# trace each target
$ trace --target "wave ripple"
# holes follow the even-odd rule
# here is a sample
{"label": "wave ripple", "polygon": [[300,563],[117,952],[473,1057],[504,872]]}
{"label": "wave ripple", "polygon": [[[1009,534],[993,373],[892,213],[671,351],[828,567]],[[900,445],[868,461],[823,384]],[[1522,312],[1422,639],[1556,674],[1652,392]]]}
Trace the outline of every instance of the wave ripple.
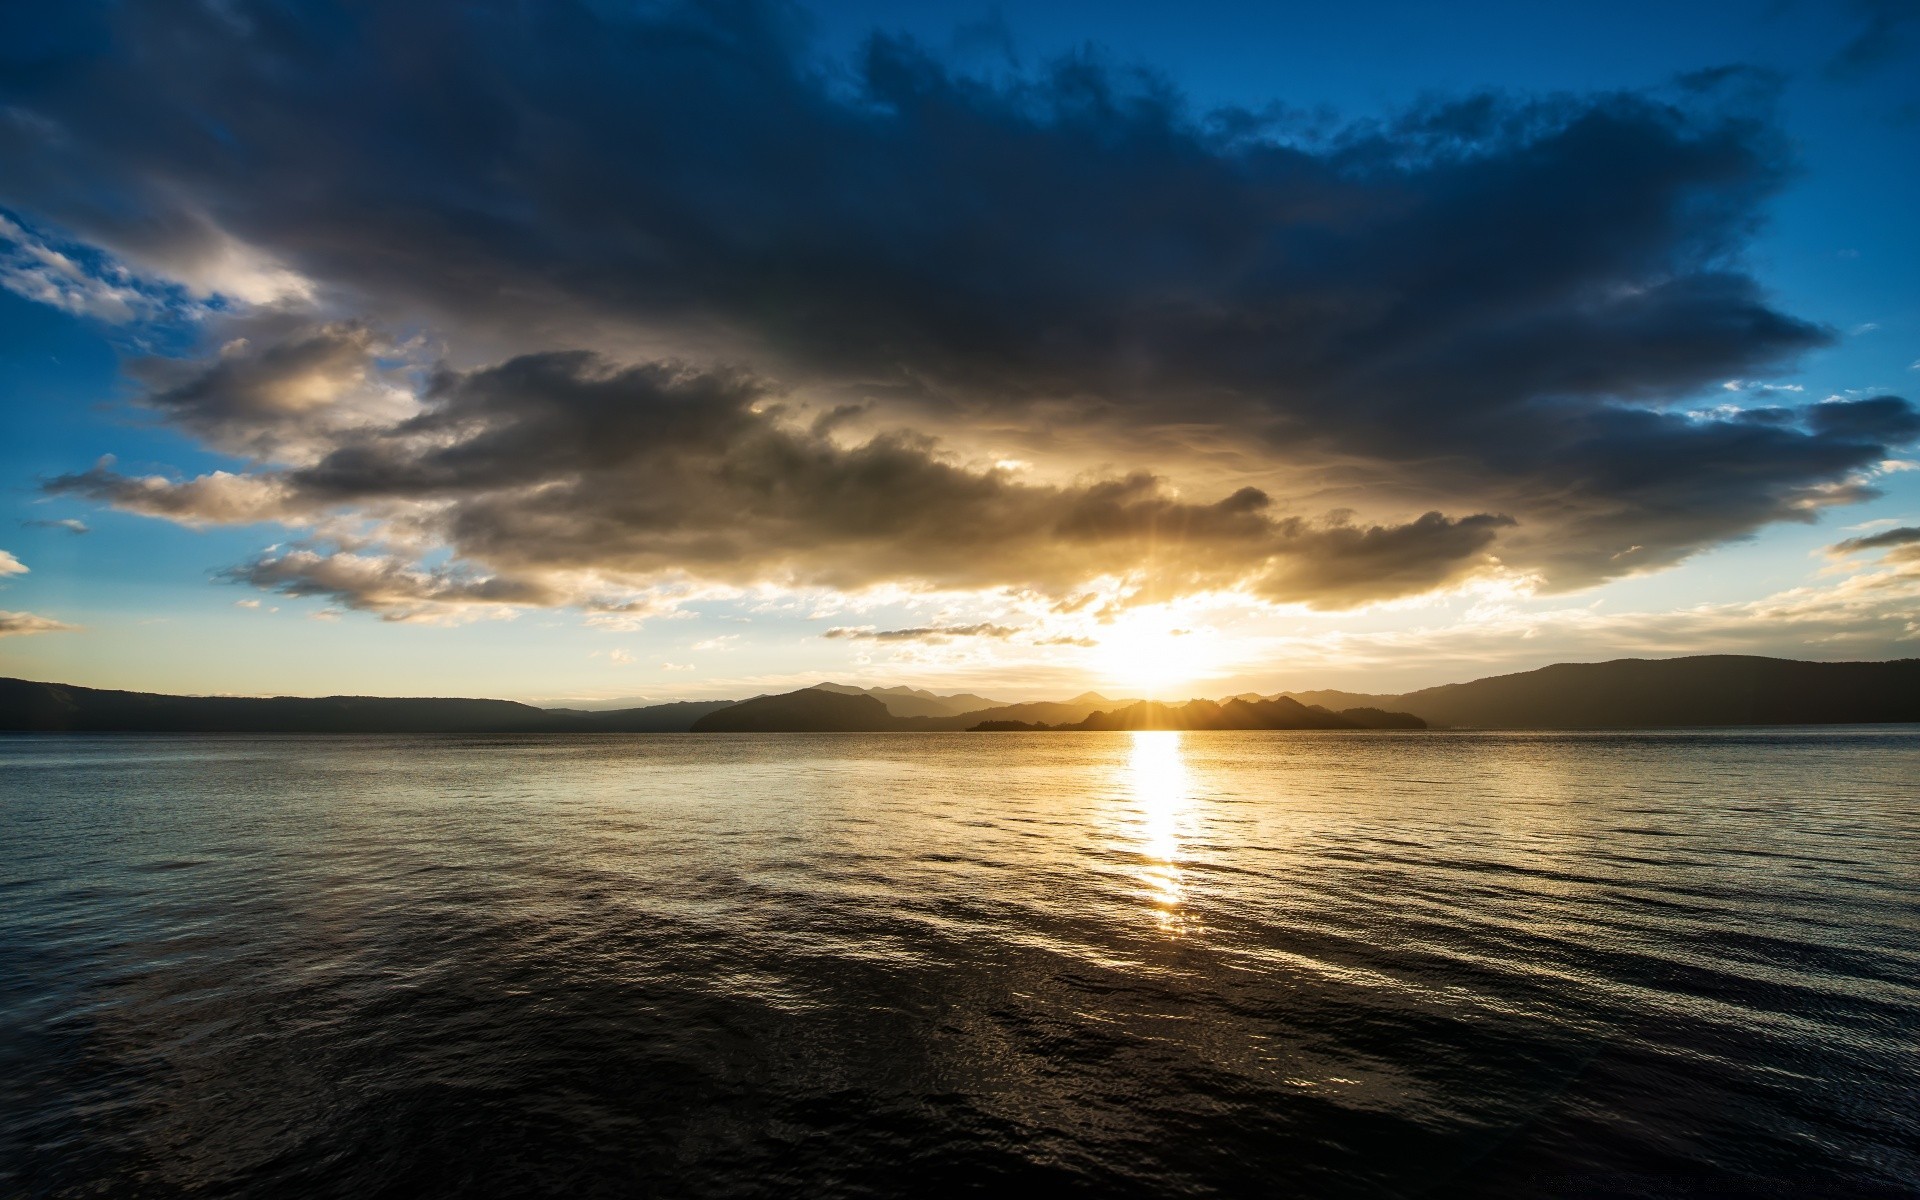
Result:
{"label": "wave ripple", "polygon": [[1913,1043],[1920,1021],[1920,732],[1826,730],[1665,734],[1194,734],[540,737],[14,737],[0,751],[0,1194],[32,1196],[928,1196],[1022,1187],[1107,1196],[1920,1195]]}

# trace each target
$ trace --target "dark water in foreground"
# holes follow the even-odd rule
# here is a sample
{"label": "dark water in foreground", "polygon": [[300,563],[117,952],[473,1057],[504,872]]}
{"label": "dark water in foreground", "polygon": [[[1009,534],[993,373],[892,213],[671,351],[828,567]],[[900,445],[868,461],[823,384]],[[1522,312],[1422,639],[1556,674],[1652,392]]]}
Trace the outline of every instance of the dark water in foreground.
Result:
{"label": "dark water in foreground", "polygon": [[0,1188],[6,1196],[933,1195],[989,1190],[1124,1195],[1914,1195],[1920,1187],[1920,730],[1622,735],[1131,734],[462,738],[20,737],[0,739]]}

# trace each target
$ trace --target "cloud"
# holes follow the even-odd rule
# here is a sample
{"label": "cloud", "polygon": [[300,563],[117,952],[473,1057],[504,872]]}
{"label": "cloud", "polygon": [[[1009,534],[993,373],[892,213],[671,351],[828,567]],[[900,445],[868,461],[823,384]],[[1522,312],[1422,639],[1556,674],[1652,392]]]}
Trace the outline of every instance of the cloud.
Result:
{"label": "cloud", "polygon": [[1872,551],[1889,551],[1884,560],[1891,565],[1920,564],[1920,527],[1897,527],[1870,534],[1843,540],[1829,547],[1829,553],[1837,557],[1842,557]]}
{"label": "cloud", "polygon": [[0,577],[29,573],[29,569],[13,554],[4,550],[0,550]]}
{"label": "cloud", "polygon": [[470,605],[481,582],[524,603],[567,603],[680,575],[734,586],[1073,589],[1100,575],[1133,575],[1145,596],[1218,588],[1327,609],[1416,595],[1503,570],[1561,590],[1673,564],[1701,550],[1872,495],[1871,471],[1916,434],[1912,406],[1892,396],[1825,413],[1804,405],[1689,415],[1682,404],[1726,380],[1766,380],[1836,334],[1778,309],[1747,270],[1742,253],[1793,162],[1768,100],[1779,81],[1739,70],[1702,74],[1657,90],[1543,97],[1468,95],[1320,130],[1247,110],[1195,111],[1163,78],[1083,53],[1028,69],[1001,52],[981,76],[901,37],[873,37],[850,62],[825,62],[803,37],[803,14],[774,3],[316,5],[296,10],[239,0],[220,6],[75,6],[0,133],[0,201],[126,265],[232,303],[212,307],[200,356],[137,364],[147,410],[255,467],[182,479],[97,468],[52,480],[50,490],[189,523],[365,518],[392,539],[393,572],[361,588],[318,549],[259,578],[389,614]]}
{"label": "cloud", "polygon": [[1861,442],[1886,445],[1908,443],[1920,434],[1920,411],[1899,396],[1883,395],[1861,400],[1828,400],[1806,409],[1807,422],[1814,433]]}
{"label": "cloud", "polygon": [[1049,484],[997,466],[970,466],[924,435],[888,430],[851,444],[836,429],[791,420],[777,389],[749,375],[655,363],[626,366],[582,351],[523,356],[489,368],[433,371],[416,401],[317,436],[296,464],[184,479],[119,474],[110,463],[47,481],[46,489],[188,523],[315,522],[342,511],[403,521],[407,537],[452,548],[460,566],[427,573],[391,558],[375,580],[353,554],[337,569],[318,551],[264,559],[235,575],[265,587],[339,596],[347,606],[407,616],[452,605],[584,603],[584,596],[653,586],[678,575],[739,587],[763,584],[858,589],[891,582],[919,588],[1035,588],[1064,595],[1102,576],[1133,577],[1145,597],[1237,587],[1269,600],[1333,609],[1420,594],[1499,570],[1538,572],[1561,585],[1663,563],[1714,536],[1745,505],[1745,520],[1807,519],[1821,507],[1871,494],[1862,472],[1920,429],[1914,409],[1897,396],[1682,417],[1624,409],[1591,417],[1584,484],[1616,496],[1607,509],[1574,503],[1574,469],[1550,504],[1513,491],[1508,498],[1533,510],[1537,530],[1502,512],[1362,521],[1349,513],[1279,514],[1269,493],[1246,486],[1210,503],[1186,499],[1164,479],[1142,472]]}
{"label": "cloud", "polygon": [[23,526],[36,528],[59,529],[74,535],[83,535],[90,532],[90,527],[83,521],[76,518],[62,518],[58,519],[37,519],[22,521]]}
{"label": "cloud", "polygon": [[218,473],[185,481],[121,476],[108,465],[48,482],[49,491],[98,497],[124,508],[195,522],[308,519],[339,508],[414,506],[413,523],[477,568],[424,571],[391,559],[303,550],[263,557],[229,576],[292,594],[332,596],[347,607],[410,615],[418,605],[580,603],[585,591],[652,586],[680,574],[741,587],[763,583],[852,589],[897,582],[924,588],[1029,587],[1065,591],[1102,576],[1133,576],[1149,591],[1244,586],[1275,600],[1340,607],[1424,591],[1489,567],[1488,546],[1511,519],[1482,513],[1453,519],[1433,512],[1403,523],[1357,523],[1347,516],[1274,516],[1267,495],[1248,487],[1206,504],[1180,499],[1161,479],[1142,473],[1061,485],[1022,482],[1004,469],[956,463],[925,437],[891,432],[848,446],[812,426],[788,424],[762,384],[746,377],[652,364],[628,367],[576,353],[529,356],[474,372],[439,371],[418,413],[394,424],[343,434],[334,450],[309,465],[240,476]]}
{"label": "cloud", "polygon": [[1920,644],[1920,571],[1880,570],[1859,573],[1830,585],[1797,587],[1753,600],[1688,606],[1665,611],[1608,612],[1594,605],[1547,610],[1497,605],[1452,625],[1387,631],[1323,630],[1287,637],[1246,639],[1242,659],[1273,665],[1245,678],[1250,684],[1270,680],[1274,670],[1285,671],[1291,686],[1323,686],[1340,677],[1372,690],[1393,690],[1483,676],[1505,665],[1519,671],[1553,661],[1578,661],[1621,656],[1666,657],[1681,654],[1759,654],[1798,659],[1853,660],[1914,657]]}
{"label": "cloud", "polygon": [[1857,31],[1828,61],[1825,69],[1828,76],[1835,79],[1856,78],[1898,57],[1907,46],[1911,26],[1920,21],[1920,4],[1913,0],[1853,0],[1852,7],[1860,21]]}
{"label": "cloud", "polygon": [[57,632],[76,631],[82,627],[32,613],[0,611],[0,637]]}
{"label": "cloud", "polygon": [[320,597],[341,608],[378,613],[390,621],[441,621],[510,616],[516,606],[553,604],[561,599],[538,584],[499,577],[476,577],[454,569],[425,570],[390,557],[342,552],[326,553],[297,549],[266,554],[223,573],[225,578],[293,597]]}
{"label": "cloud", "polygon": [[955,638],[982,638],[1005,639],[1020,633],[1017,628],[986,623],[961,626],[934,626],[888,630],[877,630],[870,627],[841,627],[828,629],[822,636],[831,639],[859,640],[885,642],[924,642],[939,645]]}
{"label": "cloud", "polygon": [[135,362],[132,372],[147,387],[141,404],[217,449],[259,460],[305,461],[325,452],[335,438],[356,428],[403,419],[414,410],[414,395],[401,374],[404,348],[362,324],[346,321],[304,326],[271,317],[230,327],[235,336],[226,340],[208,362],[188,362],[150,357]]}
{"label": "cloud", "polygon": [[53,477],[42,484],[48,494],[78,496],[106,503],[119,510],[174,520],[187,525],[248,523],[286,519],[299,511],[282,483],[274,477],[218,471],[182,481],[160,475],[128,476],[115,471],[110,455],[85,472]]}
{"label": "cloud", "polygon": [[149,310],[150,300],[124,271],[89,266],[83,253],[63,250],[0,214],[0,286],[20,296],[78,316],[85,316],[112,323],[129,322]]}

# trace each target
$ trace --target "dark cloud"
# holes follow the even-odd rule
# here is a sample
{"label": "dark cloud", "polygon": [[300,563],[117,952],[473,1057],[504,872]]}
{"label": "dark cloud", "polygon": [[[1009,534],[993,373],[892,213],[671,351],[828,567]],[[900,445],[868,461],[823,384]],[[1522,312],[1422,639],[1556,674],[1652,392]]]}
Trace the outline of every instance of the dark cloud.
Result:
{"label": "dark cloud", "polygon": [[846,445],[814,426],[787,422],[775,398],[750,377],[656,364],[624,367],[578,352],[530,356],[474,372],[440,371],[416,414],[390,425],[343,432],[335,449],[306,466],[184,480],[120,475],[108,464],[47,482],[47,489],[185,521],[311,520],[331,511],[411,511],[412,529],[483,569],[479,575],[431,572],[353,555],[345,563],[309,550],[265,558],[234,575],[263,586],[406,614],[414,604],[558,602],[598,579],[654,580],[678,574],[742,585],[764,582],[855,588],[894,580],[928,588],[1024,587],[1064,594],[1102,577],[1131,578],[1150,595],[1243,585],[1271,598],[1334,608],[1429,590],[1481,570],[1504,516],[1427,514],[1407,524],[1363,524],[1339,514],[1321,520],[1272,515],[1268,496],[1249,487],[1207,504],[1178,498],[1161,479],[1144,473],[1066,484],[1028,483],[1003,468],[967,466],[915,434],[889,433]]}
{"label": "dark cloud", "polygon": [[1860,22],[1855,34],[1827,61],[1826,72],[1830,78],[1841,79],[1855,78],[1898,58],[1910,43],[1913,27],[1920,23],[1920,0],[1853,0],[1851,7]]}
{"label": "dark cloud", "polygon": [[1832,552],[1843,555],[1869,551],[1920,545],[1920,527],[1898,527],[1885,530],[1878,533],[1844,540],[1831,547]]}
{"label": "dark cloud", "polygon": [[1920,412],[1901,397],[1886,395],[1860,401],[1830,401],[1807,408],[1808,425],[1816,433],[1875,447],[1908,442],[1920,435]]}
{"label": "dark cloud", "polygon": [[[1767,308],[1746,279],[1720,271],[1784,169],[1780,141],[1756,112],[1720,112],[1692,92],[1664,101],[1632,95],[1527,102],[1478,97],[1306,145],[1259,121],[1196,118],[1164,82],[1080,56],[996,85],[965,77],[911,42],[878,37],[843,71],[810,60],[787,8],[750,2],[649,6],[619,17],[580,3],[292,7],[236,3],[115,6],[95,22],[96,43],[15,81],[15,104],[54,123],[7,126],[12,202],[137,257],[217,280],[230,237],[359,300],[464,326],[538,328],[563,344],[608,321],[712,339],[789,372],[831,380],[894,379],[980,402],[1066,396],[1152,411],[1172,391],[1270,417],[1276,435],[1345,415],[1346,438],[1391,414],[1445,427],[1452,406],[1494,411],[1549,396],[1651,396],[1779,362],[1824,334]],[[76,179],[116,199],[112,205],[75,200]]]}
{"label": "dark cloud", "polygon": [[382,614],[384,619],[400,621],[435,617],[479,608],[509,606],[554,606],[580,599],[537,581],[483,575],[461,568],[422,569],[392,557],[349,553],[322,553],[309,549],[295,549],[268,553],[221,573],[223,578],[294,597],[322,597],[345,608]]}
{"label": "dark cloud", "polygon": [[[1698,389],[1791,364],[1830,333],[1775,308],[1740,261],[1765,200],[1790,175],[1784,139],[1770,117],[1772,80],[1737,70],[1691,76],[1662,92],[1427,104],[1390,120],[1319,129],[1249,112],[1197,113],[1152,74],[1081,55],[1019,71],[999,45],[994,74],[974,77],[918,44],[874,37],[853,63],[824,63],[808,51],[798,10],[753,0],[655,4],[73,4],[31,54],[0,65],[0,203],[199,293],[312,305],[333,318],[229,341],[207,364],[148,364],[149,406],[211,445],[279,465],[248,484],[68,475],[53,487],[145,511],[237,520],[236,512],[372,511],[419,528],[511,579],[559,572],[1063,588],[1134,560],[1171,590],[1232,581],[1274,598],[1338,606],[1442,587],[1499,562],[1573,587],[1664,563],[1869,492],[1861,476],[1916,433],[1912,407],[1898,398],[1703,419],[1678,410]],[[968,467],[942,449],[985,423],[1042,445],[1067,436],[1116,472],[1076,485]],[[1173,490],[1191,467],[1184,444],[1165,431],[1209,430],[1260,487],[1198,504]],[[445,370],[416,403],[409,350],[374,329],[427,327],[481,369]],[[1311,495],[1362,511],[1347,521],[1274,514],[1272,495]],[[759,404],[829,412],[812,430]]]}
{"label": "dark cloud", "polygon": [[401,349],[362,323],[346,321],[308,328],[279,319],[250,323],[251,337],[236,337],[223,344],[208,363],[144,357],[133,364],[133,373],[147,387],[142,402],[170,423],[190,431],[216,448],[262,460],[301,459],[327,447],[337,433],[403,415],[412,408],[412,392],[385,362],[400,362]]}

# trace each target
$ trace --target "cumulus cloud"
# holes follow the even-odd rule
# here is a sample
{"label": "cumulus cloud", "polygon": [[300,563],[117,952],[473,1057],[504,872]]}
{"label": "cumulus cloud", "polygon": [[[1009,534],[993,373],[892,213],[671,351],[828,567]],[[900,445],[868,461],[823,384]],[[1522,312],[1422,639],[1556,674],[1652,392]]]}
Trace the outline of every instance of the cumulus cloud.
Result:
{"label": "cumulus cloud", "polygon": [[[776,3],[314,5],[296,10],[235,0],[222,6],[73,4],[0,131],[0,201],[135,266],[257,309],[213,317],[203,358],[139,364],[148,410],[256,467],[183,479],[96,469],[53,479],[50,489],[177,521],[310,523],[329,511],[367,516],[453,553],[451,567],[316,549],[261,559],[239,577],[386,613],[565,602],[678,574],[733,584],[1070,590],[1097,576],[1134,575],[1145,596],[1221,588],[1329,609],[1418,594],[1502,570],[1560,590],[1671,564],[1703,549],[1873,494],[1870,473],[1920,430],[1905,399],[1686,412],[1699,390],[1768,378],[1835,333],[1775,308],[1741,254],[1791,162],[1767,98],[1776,81],[1738,70],[1694,76],[1658,91],[1530,98],[1475,94],[1321,132],[1267,114],[1195,110],[1162,79],[1082,53],[1033,70],[975,77],[907,39],[874,37],[850,63],[824,63],[804,41],[802,15]],[[1036,471],[972,465],[969,432],[991,428]],[[448,365],[379,330],[424,328],[448,346]]]}
{"label": "cumulus cloud", "polygon": [[29,569],[13,554],[4,550],[0,550],[0,577],[23,574],[27,573]]}
{"label": "cumulus cloud", "polygon": [[417,605],[578,603],[562,576],[590,589],[614,578],[634,587],[682,574],[742,586],[766,582],[853,589],[894,581],[927,588],[1031,587],[1065,592],[1097,577],[1132,576],[1155,591],[1244,586],[1272,599],[1336,607],[1419,592],[1485,569],[1493,537],[1511,519],[1482,513],[1452,519],[1435,512],[1401,523],[1358,523],[1342,513],[1319,519],[1272,514],[1270,497],[1251,487],[1210,502],[1188,501],[1146,472],[1060,485],[1021,482],[1004,469],[955,463],[926,438],[895,432],[846,446],[818,427],[788,423],[761,383],[744,376],[657,365],[621,366],[581,353],[528,356],[483,371],[439,371],[420,412],[394,424],[342,434],[336,449],[308,465],[248,475],[215,474],[184,481],[122,476],[107,465],[47,483],[55,492],[93,496],[124,508],[191,521],[299,520],[342,507],[420,505],[416,520],[484,575],[419,570],[390,559],[302,550],[263,557],[232,576],[291,594],[330,595],[347,607],[407,614]]}
{"label": "cumulus cloud", "polygon": [[114,471],[112,457],[106,457],[87,471],[50,478],[42,485],[49,494],[78,496],[102,502],[124,511],[171,519],[189,525],[247,523],[277,520],[312,511],[297,504],[279,479],[268,476],[217,471],[182,481],[161,475],[130,476]]}
{"label": "cumulus cloud", "polygon": [[272,318],[238,324],[208,363],[148,358],[134,364],[134,373],[147,387],[141,402],[168,422],[195,434],[212,447],[260,460],[305,461],[325,452],[337,437],[356,428],[398,420],[411,413],[415,396],[405,380],[405,350],[365,325],[350,320],[303,327]]}
{"label": "cumulus cloud", "polygon": [[27,612],[0,611],[0,637],[78,630],[80,627],[51,618]]}
{"label": "cumulus cloud", "polygon": [[303,548],[269,553],[222,573],[228,579],[294,597],[321,597],[342,608],[380,613],[384,619],[395,621],[441,621],[511,615],[515,606],[554,605],[566,599],[539,583],[493,576],[477,576],[452,568],[424,569],[390,557],[342,552],[320,553]]}

